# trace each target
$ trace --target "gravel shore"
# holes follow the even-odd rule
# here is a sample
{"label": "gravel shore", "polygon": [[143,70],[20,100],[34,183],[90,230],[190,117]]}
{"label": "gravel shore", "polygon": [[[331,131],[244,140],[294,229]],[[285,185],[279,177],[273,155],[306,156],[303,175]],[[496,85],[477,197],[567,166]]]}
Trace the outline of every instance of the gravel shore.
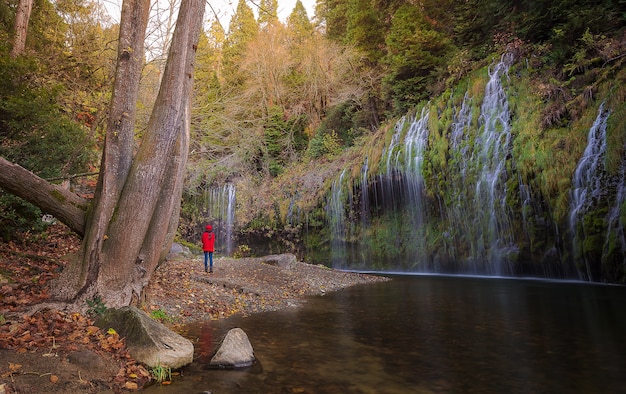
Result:
{"label": "gravel shore", "polygon": [[389,280],[383,276],[347,272],[297,261],[294,255],[285,254],[253,258],[219,258],[214,261],[213,273],[205,273],[202,259],[187,259],[167,261],[156,269],[148,291],[148,308],[153,311],[164,312],[170,323],[185,324],[200,320],[224,318],[236,314],[248,315],[260,312],[298,306],[303,302],[306,296],[318,295],[356,285]]}

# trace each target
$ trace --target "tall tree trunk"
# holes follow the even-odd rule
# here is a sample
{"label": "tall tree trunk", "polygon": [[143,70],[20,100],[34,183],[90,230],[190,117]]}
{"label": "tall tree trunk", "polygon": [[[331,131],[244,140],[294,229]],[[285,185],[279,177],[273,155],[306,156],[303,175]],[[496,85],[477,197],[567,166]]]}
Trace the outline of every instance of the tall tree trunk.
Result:
{"label": "tall tree trunk", "polygon": [[121,15],[117,66],[103,153],[101,162],[100,175],[93,202],[93,206],[81,247],[81,252],[76,261],[70,262],[54,285],[52,293],[56,297],[68,302],[86,293],[93,292],[93,286],[98,276],[103,257],[101,251],[104,242],[107,238],[108,228],[131,166],[135,123],[136,105],[143,61],[145,33],[149,16],[150,0],[123,0]]}
{"label": "tall tree trunk", "polygon": [[[184,0],[181,5],[168,59],[155,105],[143,140],[130,168],[126,171],[129,155],[126,144],[119,144],[126,135],[115,127],[116,121],[122,123],[136,111],[118,112],[121,116],[113,117],[109,125],[103,163],[105,177],[101,176],[94,213],[88,225],[88,235],[83,243],[81,258],[66,268],[54,288],[54,296],[78,302],[98,295],[107,306],[114,307],[128,305],[141,294],[142,289],[148,281],[157,263],[168,234],[176,204],[180,204],[181,183],[188,150],[187,124],[185,120],[193,78],[193,61],[204,12],[204,2],[200,0]],[[122,96],[136,100],[138,75],[128,76],[128,85],[118,84],[120,64],[134,55],[141,56],[143,49],[136,51],[132,45],[140,45],[133,39],[128,47],[120,43],[120,56],[115,88],[121,87]],[[120,37],[129,35],[129,26],[124,24],[125,6],[135,11],[135,19],[143,15],[143,7],[147,5],[147,0],[124,1]],[[116,108],[116,89],[111,111]],[[141,28],[145,33],[145,24],[142,18]]]}
{"label": "tall tree trunk", "polygon": [[33,0],[19,0],[19,1],[16,13],[15,26],[15,34],[13,47],[10,54],[12,58],[20,55],[24,52],[29,20],[32,10]]}

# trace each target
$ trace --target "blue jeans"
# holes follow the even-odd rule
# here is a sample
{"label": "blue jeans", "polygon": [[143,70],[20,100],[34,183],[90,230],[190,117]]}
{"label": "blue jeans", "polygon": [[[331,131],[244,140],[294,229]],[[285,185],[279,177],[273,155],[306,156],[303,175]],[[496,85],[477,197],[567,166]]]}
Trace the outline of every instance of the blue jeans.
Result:
{"label": "blue jeans", "polygon": [[[206,252],[205,250],[204,255],[204,264],[205,270],[206,272],[209,267],[212,272],[213,260],[213,252]],[[207,264],[210,262],[210,265]]]}

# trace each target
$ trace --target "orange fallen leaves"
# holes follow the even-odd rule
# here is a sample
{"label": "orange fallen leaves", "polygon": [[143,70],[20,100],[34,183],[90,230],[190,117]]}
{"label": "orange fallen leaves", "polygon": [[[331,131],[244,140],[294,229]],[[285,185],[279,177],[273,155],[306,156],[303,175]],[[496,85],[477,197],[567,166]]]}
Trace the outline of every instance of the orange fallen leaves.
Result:
{"label": "orange fallen leaves", "polygon": [[[70,313],[52,310],[42,310],[31,315],[25,315],[0,324],[0,348],[12,350],[17,353],[41,353],[44,357],[55,355],[61,356],[79,350],[90,350],[101,355],[108,354],[112,358],[118,360],[120,365],[119,377],[115,377],[111,382],[114,393],[123,391],[127,381],[133,383],[137,387],[143,387],[150,379],[150,375],[146,369],[130,357],[123,339],[114,332],[106,332],[95,326],[90,318],[80,313]],[[5,316],[10,312],[18,312],[30,305],[40,304],[49,298],[47,287],[49,281],[57,276],[63,263],[61,258],[68,253],[76,252],[80,246],[80,240],[64,225],[53,225],[47,231],[46,238],[32,237],[28,234],[18,235],[20,240],[0,244],[0,269],[4,281],[0,285],[0,308]],[[3,378],[24,373],[21,364],[6,363],[0,366]],[[55,375],[50,375],[50,382],[55,383],[62,379]]]}

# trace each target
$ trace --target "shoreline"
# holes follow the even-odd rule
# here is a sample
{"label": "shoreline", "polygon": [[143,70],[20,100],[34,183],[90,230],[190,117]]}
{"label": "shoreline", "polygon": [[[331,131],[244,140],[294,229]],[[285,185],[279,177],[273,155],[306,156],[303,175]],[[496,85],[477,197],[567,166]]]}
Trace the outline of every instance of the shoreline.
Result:
{"label": "shoreline", "polygon": [[319,295],[357,285],[391,280],[384,276],[339,270],[298,261],[294,255],[284,254],[252,258],[241,258],[237,259],[222,257],[214,260],[213,273],[204,273],[203,259],[176,259],[167,261],[157,268],[147,289],[148,301],[146,307],[152,315],[168,316],[161,321],[176,326],[204,320],[225,318],[237,314],[248,316],[252,314],[296,306],[302,303],[306,296]]}
{"label": "shoreline", "polygon": [[[297,261],[296,256],[287,254],[237,259],[221,257],[214,260],[214,273],[204,273],[203,258],[170,259],[157,267],[146,289],[146,301],[138,306],[173,331],[180,333],[184,325],[205,320],[221,319],[236,315],[245,317],[258,313],[301,306],[307,296],[320,295],[357,285],[391,280],[384,276],[343,271]],[[129,355],[122,339],[117,334],[104,331],[94,327],[91,317],[68,311],[43,309],[30,316],[26,315],[0,324],[0,356],[5,362],[0,368],[0,393],[35,392],[60,393],[74,392],[95,393],[136,391],[151,380],[149,371]],[[53,272],[56,266],[48,260],[39,260],[23,266],[9,254],[0,263],[15,280],[14,284],[4,285],[0,300],[4,313],[41,302],[39,298],[46,293],[47,281],[34,280],[44,273]],[[19,269],[36,265],[40,268],[31,272]],[[54,277],[48,274],[46,280]],[[28,304],[20,301],[31,300]]]}

